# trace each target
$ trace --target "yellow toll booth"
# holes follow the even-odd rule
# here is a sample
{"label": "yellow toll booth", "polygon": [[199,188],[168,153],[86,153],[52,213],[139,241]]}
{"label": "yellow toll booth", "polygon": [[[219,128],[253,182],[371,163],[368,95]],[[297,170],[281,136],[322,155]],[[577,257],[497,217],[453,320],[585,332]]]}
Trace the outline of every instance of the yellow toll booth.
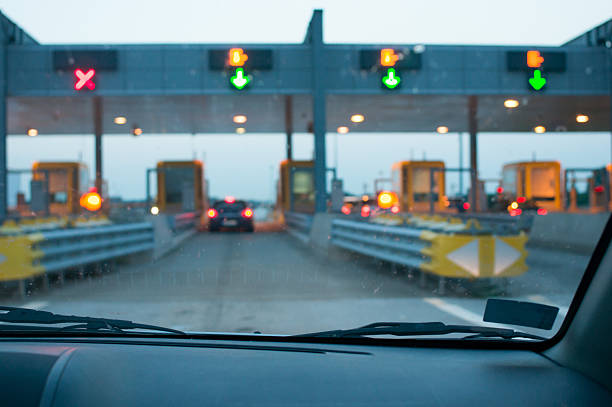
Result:
{"label": "yellow toll booth", "polygon": [[35,181],[46,181],[46,186],[47,190],[49,214],[61,216],[80,214],[83,210],[80,205],[80,199],[82,195],[88,192],[90,182],[88,168],[84,163],[76,162],[35,162],[32,167],[32,179]]}
{"label": "yellow toll booth", "polygon": [[503,194],[507,199],[516,201],[519,198],[534,202],[538,207],[550,210],[561,210],[563,206],[561,190],[561,164],[557,161],[535,161],[531,162],[520,162],[503,165],[501,185],[503,189]]}
{"label": "yellow toll booth", "polygon": [[304,161],[286,160],[281,162],[280,167],[279,183],[277,191],[277,206],[281,211],[286,212],[314,213],[315,209],[314,167],[314,161]]}
{"label": "yellow toll booth", "polygon": [[157,163],[157,194],[156,205],[161,213],[173,213],[196,212],[203,213],[207,207],[207,202],[203,163],[197,159],[192,161],[163,161]]}
{"label": "yellow toll booth", "polygon": [[[397,194],[399,201],[399,206],[401,211],[425,212],[430,210],[432,200],[435,210],[446,210],[445,187],[445,164],[441,161],[401,161],[392,165],[392,189]],[[432,171],[433,169],[433,184],[432,183]]]}

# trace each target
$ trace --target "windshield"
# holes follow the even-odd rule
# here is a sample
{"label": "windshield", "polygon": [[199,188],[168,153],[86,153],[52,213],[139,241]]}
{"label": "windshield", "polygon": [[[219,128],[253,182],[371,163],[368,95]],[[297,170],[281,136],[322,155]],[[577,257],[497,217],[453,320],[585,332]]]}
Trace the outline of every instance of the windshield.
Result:
{"label": "windshield", "polygon": [[[612,55],[612,2],[593,0],[586,6],[548,1],[537,10],[532,2],[467,7],[453,0],[431,5],[397,1],[356,5],[347,1],[299,2],[276,9],[241,1],[215,6],[184,2],[138,6],[117,1],[83,10],[83,19],[64,11],[81,7],[68,1],[0,1],[2,13],[0,104],[0,306],[37,309],[62,314],[125,320],[182,331],[294,335],[354,328],[377,323],[431,322],[431,337],[445,330],[491,337],[498,333],[463,326],[511,328],[529,335],[504,334],[504,339],[534,341],[557,333],[612,209],[611,77]],[[542,304],[552,326],[536,323],[525,303]],[[404,333],[421,328],[403,325]]]}

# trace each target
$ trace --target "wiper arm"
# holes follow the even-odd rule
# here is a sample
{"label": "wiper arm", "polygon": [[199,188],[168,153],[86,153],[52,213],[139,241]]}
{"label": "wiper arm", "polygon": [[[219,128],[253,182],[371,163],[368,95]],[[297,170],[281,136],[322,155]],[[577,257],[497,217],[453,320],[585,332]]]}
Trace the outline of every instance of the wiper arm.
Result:
{"label": "wiper arm", "polygon": [[340,338],[360,337],[380,335],[407,336],[442,335],[456,333],[464,333],[473,334],[462,339],[469,339],[489,337],[500,337],[504,339],[522,338],[542,340],[547,339],[539,336],[509,329],[479,326],[463,325],[448,325],[441,322],[407,323],[409,322],[377,322],[353,329],[325,331],[296,335],[294,337],[317,337]]}
{"label": "wiper arm", "polygon": [[[136,323],[127,320],[123,320],[80,316],[55,314],[51,312],[37,310],[24,308],[0,306],[0,321],[1,322],[13,324],[43,324],[47,325],[64,324],[74,324],[65,327],[57,328],[57,331],[79,330],[92,331],[99,331],[104,330],[121,333],[125,330],[137,329],[159,331],[184,335],[188,335],[184,332],[169,328],[152,325]],[[31,327],[35,330],[40,330],[42,327]],[[14,327],[24,329],[24,326]],[[8,311],[3,314],[1,311]]]}

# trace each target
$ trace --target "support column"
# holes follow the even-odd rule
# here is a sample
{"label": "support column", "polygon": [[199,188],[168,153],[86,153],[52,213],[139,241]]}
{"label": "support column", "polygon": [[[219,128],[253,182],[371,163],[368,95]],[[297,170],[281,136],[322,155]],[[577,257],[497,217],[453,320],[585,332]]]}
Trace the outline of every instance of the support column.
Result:
{"label": "support column", "polygon": [[103,133],[102,118],[103,113],[102,104],[102,99],[98,96],[93,97],[93,118],[94,124],[95,146],[95,186],[99,194],[102,194],[102,131]]}
{"label": "support column", "polygon": [[8,187],[7,182],[7,123],[6,119],[7,101],[7,49],[6,40],[3,36],[0,40],[0,223],[6,219],[7,215],[7,191]]}
{"label": "support column", "polygon": [[285,116],[286,138],[286,160],[292,160],[293,155],[292,154],[292,143],[293,121],[293,111],[292,96],[288,94],[285,98]]}
{"label": "support column", "polygon": [[312,74],[313,123],[314,143],[314,173],[315,195],[315,212],[319,213],[327,211],[326,171],[326,101],[324,83],[325,74],[324,67],[324,54],[323,35],[322,10],[315,10],[309,26],[309,30],[307,36],[311,47],[312,59]]}
{"label": "support column", "polygon": [[478,153],[477,144],[477,134],[478,130],[477,125],[477,97],[473,95],[468,97],[468,120],[470,140],[469,146],[470,150],[470,195],[469,199],[472,212],[476,212],[479,210],[478,206],[478,172],[477,151]]}
{"label": "support column", "polygon": [[459,147],[459,167],[458,165],[459,171],[459,195],[463,195],[463,181],[464,177],[463,166],[463,133],[459,131],[458,135]]}

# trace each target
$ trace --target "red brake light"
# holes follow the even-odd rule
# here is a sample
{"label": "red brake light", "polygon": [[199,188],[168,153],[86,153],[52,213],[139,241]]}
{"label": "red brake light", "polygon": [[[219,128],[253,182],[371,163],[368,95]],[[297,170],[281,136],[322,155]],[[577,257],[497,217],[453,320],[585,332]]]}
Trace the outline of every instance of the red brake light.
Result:
{"label": "red brake light", "polygon": [[351,212],[351,208],[347,205],[343,205],[341,209],[341,212],[346,215],[349,215]]}
{"label": "red brake light", "polygon": [[245,208],[241,213],[243,217],[247,218],[251,218],[253,216],[253,212],[252,209],[248,208]]}
{"label": "red brake light", "polygon": [[235,202],[235,197],[231,196],[226,196],[225,198],[225,202],[231,204]]}
{"label": "red brake light", "polygon": [[218,212],[214,209],[212,208],[208,210],[207,214],[210,219],[215,218],[218,214]]}
{"label": "red brake light", "polygon": [[368,205],[364,205],[361,209],[361,216],[364,217],[368,217],[370,214],[371,210],[369,206]]}
{"label": "red brake light", "polygon": [[604,191],[604,187],[601,185],[599,185],[594,187],[594,192],[599,193],[605,192]]}
{"label": "red brake light", "polygon": [[526,198],[524,197],[517,197],[517,198],[516,202],[520,204],[523,203],[527,202],[526,201]]}
{"label": "red brake light", "polygon": [[547,209],[543,208],[539,208],[538,210],[537,208],[537,214],[540,215],[547,215]]}

